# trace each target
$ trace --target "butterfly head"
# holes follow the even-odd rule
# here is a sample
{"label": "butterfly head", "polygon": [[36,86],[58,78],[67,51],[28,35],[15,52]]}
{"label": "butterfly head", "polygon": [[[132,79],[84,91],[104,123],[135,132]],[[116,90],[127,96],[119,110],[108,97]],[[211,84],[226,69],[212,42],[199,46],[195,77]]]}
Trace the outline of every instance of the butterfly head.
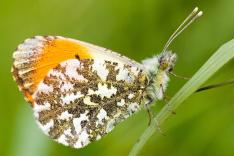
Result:
{"label": "butterfly head", "polygon": [[177,57],[176,54],[169,51],[165,52],[163,52],[159,57],[159,69],[160,69],[167,72],[171,72],[173,70],[176,60]]}

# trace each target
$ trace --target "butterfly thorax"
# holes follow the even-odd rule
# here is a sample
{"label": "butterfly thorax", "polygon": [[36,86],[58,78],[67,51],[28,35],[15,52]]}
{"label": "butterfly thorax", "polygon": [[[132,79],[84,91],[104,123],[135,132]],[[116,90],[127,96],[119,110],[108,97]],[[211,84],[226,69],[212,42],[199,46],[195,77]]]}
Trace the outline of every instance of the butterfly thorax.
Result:
{"label": "butterfly thorax", "polygon": [[176,60],[176,56],[174,53],[168,52],[164,52],[159,55],[153,57],[149,59],[144,60],[143,63],[143,64],[148,72],[149,84],[146,90],[148,97],[149,98],[151,102],[155,102],[155,101],[163,99],[165,90],[166,90],[169,79],[168,73],[172,71]]}

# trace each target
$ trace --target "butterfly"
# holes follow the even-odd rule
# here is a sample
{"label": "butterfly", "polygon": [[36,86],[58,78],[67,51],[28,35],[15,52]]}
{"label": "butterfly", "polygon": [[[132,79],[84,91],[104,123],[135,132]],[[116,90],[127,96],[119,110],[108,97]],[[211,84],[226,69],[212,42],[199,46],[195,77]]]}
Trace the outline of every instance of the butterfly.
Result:
{"label": "butterfly", "polygon": [[169,79],[169,74],[174,67],[177,56],[167,49],[171,42],[193,21],[203,13],[198,11],[196,7],[189,16],[169,39],[162,53],[151,58],[144,60],[140,63],[112,51],[83,41],[57,36],[37,36],[27,39],[17,47],[17,49],[13,54],[13,64],[12,71],[13,77],[18,85],[19,89],[24,95],[25,99],[32,107],[37,123],[44,133],[54,140],[64,145],[76,148],[80,148],[84,147],[90,143],[99,139],[108,133],[119,123],[138,111],[144,106],[148,108],[150,105],[163,98]]}

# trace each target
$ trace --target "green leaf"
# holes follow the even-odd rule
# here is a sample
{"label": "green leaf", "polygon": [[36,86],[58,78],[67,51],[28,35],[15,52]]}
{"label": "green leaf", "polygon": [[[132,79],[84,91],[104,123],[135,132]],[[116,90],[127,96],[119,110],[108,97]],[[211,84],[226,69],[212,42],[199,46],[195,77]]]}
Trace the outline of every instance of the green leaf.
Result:
{"label": "green leaf", "polygon": [[208,60],[195,74],[172,98],[168,103],[168,104],[164,106],[157,116],[153,118],[153,119],[150,126],[146,128],[146,129],[143,133],[138,140],[138,142],[134,145],[129,154],[130,156],[134,156],[138,154],[145,144],[149,138],[153,135],[156,130],[157,125],[160,124],[160,125],[172,114],[170,110],[174,110],[179,106],[204,83],[213,75],[223,66],[234,57],[234,39],[232,39],[232,40],[226,43],[219,48]]}

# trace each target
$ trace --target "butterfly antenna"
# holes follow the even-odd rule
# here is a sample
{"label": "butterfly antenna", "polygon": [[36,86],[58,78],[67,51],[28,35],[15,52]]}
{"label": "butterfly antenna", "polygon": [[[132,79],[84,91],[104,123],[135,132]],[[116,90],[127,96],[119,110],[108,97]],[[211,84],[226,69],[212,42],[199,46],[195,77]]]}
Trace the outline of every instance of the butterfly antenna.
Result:
{"label": "butterfly antenna", "polygon": [[199,17],[201,17],[203,13],[201,10],[200,12],[197,6],[187,17],[174,32],[170,37],[166,43],[163,49],[163,53],[164,52],[168,49],[169,45],[173,42],[175,38],[179,35],[190,25]]}

